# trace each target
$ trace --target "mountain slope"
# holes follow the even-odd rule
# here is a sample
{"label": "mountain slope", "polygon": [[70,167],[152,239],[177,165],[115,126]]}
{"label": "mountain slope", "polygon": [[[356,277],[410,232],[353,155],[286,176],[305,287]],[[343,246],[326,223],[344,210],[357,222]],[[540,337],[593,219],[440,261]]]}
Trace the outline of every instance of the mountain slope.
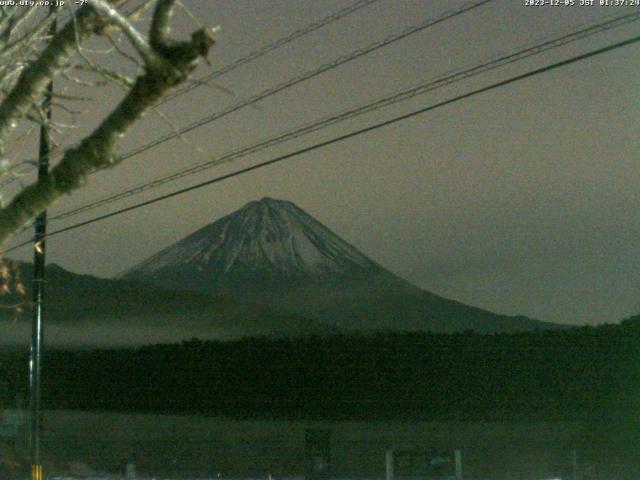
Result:
{"label": "mountain slope", "polygon": [[369,283],[373,279],[387,287],[418,290],[407,282],[385,270],[294,204],[289,202],[265,198],[260,201],[251,202],[241,209],[201,229],[149,258],[122,275],[122,279],[207,292],[217,292],[228,290],[244,295],[271,288],[278,289],[302,284],[321,284],[342,279],[366,279]]}
{"label": "mountain slope", "polygon": [[284,310],[343,329],[372,330],[384,329],[403,330],[427,330],[439,332],[454,332],[472,329],[481,332],[516,331],[555,327],[555,325],[526,318],[499,315],[437,296],[416,287],[383,268],[291,202],[266,198],[253,202],[190,235],[147,259],[121,276],[122,280],[135,281],[177,289],[187,289],[201,292],[233,295],[241,301]]}
{"label": "mountain slope", "polygon": [[[206,339],[230,339],[254,335],[294,335],[326,332],[327,328],[318,322],[274,308],[258,307],[240,303],[221,295],[212,295],[189,291],[172,290],[156,286],[120,280],[103,279],[88,275],[78,275],[53,264],[46,268],[44,314],[47,344],[78,347],[97,346],[103,347],[140,345],[162,342],[174,342],[195,337]],[[0,347],[8,345],[28,345],[31,312],[28,303],[32,293],[28,290],[24,295],[6,294],[0,298],[0,305],[24,304],[24,313],[17,319],[13,318],[15,310],[10,308],[0,309],[0,328],[4,329],[0,341]],[[12,262],[11,269],[18,273],[24,285],[31,286],[33,264]]]}

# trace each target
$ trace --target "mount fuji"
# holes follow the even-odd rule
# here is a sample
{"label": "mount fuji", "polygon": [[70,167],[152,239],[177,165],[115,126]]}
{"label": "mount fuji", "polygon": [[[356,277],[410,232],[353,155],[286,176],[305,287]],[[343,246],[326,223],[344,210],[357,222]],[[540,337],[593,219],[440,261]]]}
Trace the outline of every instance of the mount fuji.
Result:
{"label": "mount fuji", "polygon": [[554,328],[558,325],[522,317],[500,315],[444,298],[420,289],[380,266],[292,202],[264,198],[249,203],[242,208],[210,224],[145,260],[120,276],[123,281],[138,282],[178,290],[187,290],[209,294],[223,294],[245,305],[253,304],[263,310],[282,312],[314,321],[340,331],[413,330],[440,332],[459,332],[471,329],[478,332],[524,331],[539,328]]}
{"label": "mount fuji", "polygon": [[297,289],[303,286],[331,285],[336,283],[362,281],[367,284],[389,288],[416,290],[412,285],[384,269],[291,202],[265,198],[253,202],[198,231],[147,259],[121,276],[125,279],[209,293],[223,291],[235,293],[246,297],[286,289]]}

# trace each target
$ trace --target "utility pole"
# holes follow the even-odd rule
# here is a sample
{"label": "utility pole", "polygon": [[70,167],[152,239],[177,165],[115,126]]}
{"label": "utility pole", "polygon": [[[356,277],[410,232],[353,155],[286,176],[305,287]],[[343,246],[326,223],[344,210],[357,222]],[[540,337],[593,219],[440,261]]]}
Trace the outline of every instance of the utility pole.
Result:
{"label": "utility pole", "polygon": [[[41,457],[41,440],[42,422],[41,399],[41,379],[43,331],[43,310],[45,266],[46,211],[42,211],[35,220],[34,257],[34,266],[32,282],[32,296],[33,304],[32,329],[29,370],[30,406],[30,443],[31,465],[31,480],[44,480]],[[53,89],[52,80],[48,85],[43,98],[42,107],[45,119],[40,128],[39,156],[38,165],[38,183],[45,182],[49,169],[50,143],[48,122],[51,118],[51,104]],[[56,19],[54,18],[49,29],[49,35],[53,36],[56,31]],[[49,15],[53,16],[56,8],[52,5],[49,11]]]}

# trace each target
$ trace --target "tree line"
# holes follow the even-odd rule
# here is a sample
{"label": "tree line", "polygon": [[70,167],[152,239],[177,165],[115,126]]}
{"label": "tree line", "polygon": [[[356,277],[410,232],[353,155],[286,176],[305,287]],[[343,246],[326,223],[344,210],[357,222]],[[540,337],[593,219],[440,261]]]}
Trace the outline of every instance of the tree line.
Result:
{"label": "tree line", "polygon": [[[49,351],[44,354],[43,401],[46,408],[128,411],[201,413],[240,416],[333,417],[358,418],[412,416],[430,418],[483,419],[525,417],[566,419],[636,415],[640,409],[640,316],[615,325],[491,335],[468,332],[452,335],[417,332],[382,332],[373,334],[313,335],[302,338],[250,338],[227,342],[192,340],[177,344],[148,346],[135,349]],[[1,356],[0,399],[6,407],[27,394],[27,352],[6,352]]]}

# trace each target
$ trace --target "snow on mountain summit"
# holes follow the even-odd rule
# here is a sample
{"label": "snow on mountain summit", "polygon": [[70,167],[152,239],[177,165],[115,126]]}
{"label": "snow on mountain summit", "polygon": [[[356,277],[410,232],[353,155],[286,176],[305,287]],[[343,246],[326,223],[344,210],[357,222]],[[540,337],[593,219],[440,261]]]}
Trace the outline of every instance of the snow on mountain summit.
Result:
{"label": "snow on mountain summit", "polygon": [[248,203],[240,209],[208,225],[147,259],[123,275],[124,279],[176,290],[188,290],[208,294],[222,294],[227,306],[238,305],[237,326],[242,327],[250,310],[255,308],[257,318],[274,320],[278,328],[288,325],[295,329],[309,321],[331,328],[369,331],[382,329],[389,330],[452,332],[472,328],[482,332],[513,331],[547,327],[545,323],[523,318],[515,318],[498,315],[453,301],[420,289],[377,264],[294,204],[287,201],[265,198]]}
{"label": "snow on mountain summit", "polygon": [[380,268],[377,264],[362,254],[292,202],[266,198],[250,202],[240,209],[201,229],[154,255],[124,274],[124,278],[140,280],[150,276],[176,269],[182,272],[190,271],[206,273],[213,278],[253,272],[271,275],[318,278],[328,275],[346,273],[355,270]]}

